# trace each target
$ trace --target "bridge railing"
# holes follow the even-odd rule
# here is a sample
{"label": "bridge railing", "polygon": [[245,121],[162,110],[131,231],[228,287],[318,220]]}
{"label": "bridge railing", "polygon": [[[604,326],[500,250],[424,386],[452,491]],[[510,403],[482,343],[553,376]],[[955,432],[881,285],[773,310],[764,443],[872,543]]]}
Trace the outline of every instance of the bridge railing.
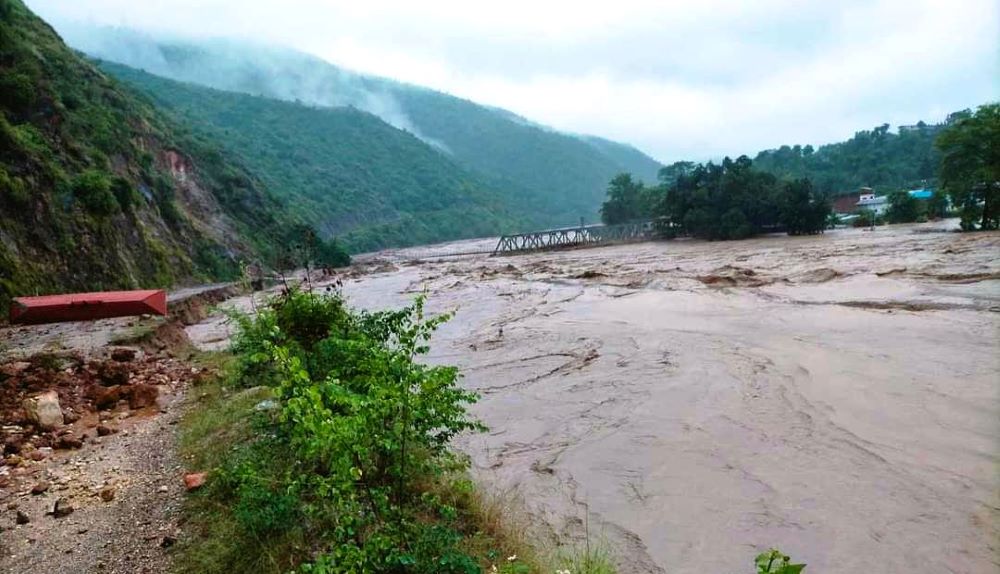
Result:
{"label": "bridge railing", "polygon": [[501,236],[493,253],[493,255],[588,245],[596,245],[652,239],[655,234],[654,221],[643,221],[614,225],[593,225],[540,231]]}

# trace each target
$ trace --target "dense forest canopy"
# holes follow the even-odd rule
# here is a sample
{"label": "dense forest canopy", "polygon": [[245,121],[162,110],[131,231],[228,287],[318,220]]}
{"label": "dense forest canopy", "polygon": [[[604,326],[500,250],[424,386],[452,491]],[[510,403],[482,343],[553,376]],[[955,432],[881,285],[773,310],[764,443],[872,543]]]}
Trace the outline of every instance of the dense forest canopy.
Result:
{"label": "dense forest canopy", "polygon": [[368,113],[349,107],[317,107],[213,89],[169,80],[117,64],[101,62],[102,69],[143,92],[165,110],[191,126],[193,131],[220,143],[228,153],[253,166],[267,186],[286,203],[292,213],[317,227],[324,237],[337,237],[353,252],[495,234],[539,222],[512,215],[511,198],[463,168],[431,146],[405,131],[398,130]]}
{"label": "dense forest canopy", "polygon": [[686,235],[713,240],[746,238],[763,232],[783,230],[794,235],[819,233],[825,228],[830,211],[829,201],[822,195],[816,192],[808,179],[780,180],[772,174],[755,169],[751,160],[744,155],[734,160],[727,157],[720,163],[695,164],[690,162],[675,164],[662,172],[663,182],[656,186],[645,186],[627,174],[620,174],[613,179],[608,188],[608,197],[601,209],[603,221],[608,224],[655,219],[666,237]]}
{"label": "dense forest canopy", "polygon": [[756,168],[771,173],[780,178],[809,178],[820,193],[835,195],[855,191],[861,187],[873,187],[876,191],[921,187],[933,183],[941,156],[934,146],[934,140],[948,124],[927,124],[921,121],[911,126],[902,126],[894,133],[887,124],[858,132],[847,141],[823,145],[816,149],[809,145],[782,146],[777,149],[760,151],[753,161]]}
{"label": "dense forest canopy", "polygon": [[[823,146],[817,151],[810,146],[786,146],[758,154],[758,160],[725,158],[720,164],[678,161],[659,170],[660,184],[649,188],[623,172],[611,180],[601,212],[604,223],[612,224],[655,219],[667,237],[680,234],[709,239],[737,239],[780,229],[792,234],[818,233],[826,227],[831,213],[829,199],[841,192],[857,191],[861,187],[877,187],[888,193],[890,205],[885,217],[862,211],[858,223],[904,223],[946,215],[948,204],[945,193],[962,216],[962,229],[997,229],[1000,219],[1000,104],[984,104],[974,113],[968,110],[951,114],[944,124],[904,126],[894,135],[886,124],[869,131],[858,132],[850,141]],[[908,189],[935,185],[939,181],[943,189],[920,198]],[[817,187],[813,177],[824,183]]]}

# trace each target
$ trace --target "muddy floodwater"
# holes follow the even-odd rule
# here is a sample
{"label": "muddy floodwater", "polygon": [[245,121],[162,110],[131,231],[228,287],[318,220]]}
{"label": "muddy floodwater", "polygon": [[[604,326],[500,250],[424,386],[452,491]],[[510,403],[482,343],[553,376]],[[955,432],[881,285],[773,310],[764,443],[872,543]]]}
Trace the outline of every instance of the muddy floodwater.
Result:
{"label": "muddy floodwater", "polygon": [[505,257],[409,262],[407,256],[433,254],[433,250],[389,253],[370,263],[372,270],[347,281],[343,289],[354,306],[376,308],[399,305],[426,290],[431,310],[456,310],[434,342],[431,361],[459,365],[466,385],[483,396],[473,410],[491,431],[462,438],[457,446],[470,455],[479,481],[516,492],[544,536],[563,543],[605,539],[615,550],[623,572],[734,573],[751,571],[755,552],[776,545],[817,573],[984,573],[997,571],[1000,407],[1000,234],[957,234],[935,223],[868,230],[840,230],[813,237],[769,237],[737,242],[673,241]]}

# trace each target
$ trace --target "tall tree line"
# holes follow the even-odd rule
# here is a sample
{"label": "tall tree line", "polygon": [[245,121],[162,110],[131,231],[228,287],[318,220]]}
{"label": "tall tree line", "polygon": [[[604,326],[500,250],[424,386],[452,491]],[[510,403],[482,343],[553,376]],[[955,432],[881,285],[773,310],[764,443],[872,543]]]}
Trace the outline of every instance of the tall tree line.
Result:
{"label": "tall tree line", "polygon": [[734,160],[727,157],[720,163],[695,164],[691,162],[680,162],[660,170],[660,185],[647,187],[623,173],[612,180],[608,190],[608,198],[601,208],[602,219],[607,225],[654,218],[666,236],[687,235],[711,240],[742,239],[764,232],[784,230],[793,235],[820,233],[825,227],[830,211],[829,202],[815,190],[809,179],[780,180],[772,174],[755,169],[752,161],[744,155]]}

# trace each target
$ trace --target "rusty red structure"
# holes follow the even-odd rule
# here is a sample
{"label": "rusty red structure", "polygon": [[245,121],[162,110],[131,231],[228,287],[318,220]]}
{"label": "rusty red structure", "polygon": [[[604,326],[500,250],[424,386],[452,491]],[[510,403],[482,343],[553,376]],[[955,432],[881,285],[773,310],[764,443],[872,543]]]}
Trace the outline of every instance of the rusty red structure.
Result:
{"label": "rusty red structure", "polygon": [[91,320],[105,318],[148,314],[165,315],[167,311],[166,292],[162,290],[134,290],[124,291],[81,293],[15,298],[10,308],[10,323],[32,324]]}

